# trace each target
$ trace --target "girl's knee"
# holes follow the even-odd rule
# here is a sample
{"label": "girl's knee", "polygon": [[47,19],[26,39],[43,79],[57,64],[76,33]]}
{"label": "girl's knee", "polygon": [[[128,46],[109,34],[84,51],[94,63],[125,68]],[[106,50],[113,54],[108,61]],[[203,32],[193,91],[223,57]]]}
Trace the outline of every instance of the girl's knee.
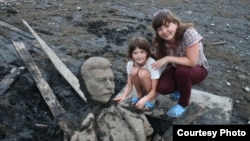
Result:
{"label": "girl's knee", "polygon": [[176,69],[175,75],[178,76],[189,76],[189,72],[187,67],[185,66],[178,66]]}
{"label": "girl's knee", "polygon": [[171,93],[173,91],[170,91],[167,89],[163,87],[157,87],[157,92],[163,95],[166,95]]}
{"label": "girl's knee", "polygon": [[142,79],[143,78],[148,78],[149,77],[150,79],[150,72],[146,69],[140,68],[142,69],[139,69],[138,73],[138,77]]}
{"label": "girl's knee", "polygon": [[139,68],[135,67],[132,67],[131,74],[131,76],[136,77],[138,74]]}

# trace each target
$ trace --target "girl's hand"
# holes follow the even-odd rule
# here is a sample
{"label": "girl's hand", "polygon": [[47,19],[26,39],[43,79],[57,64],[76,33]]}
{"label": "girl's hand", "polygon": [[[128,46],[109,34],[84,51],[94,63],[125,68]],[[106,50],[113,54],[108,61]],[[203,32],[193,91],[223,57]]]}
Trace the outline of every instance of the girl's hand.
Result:
{"label": "girl's hand", "polygon": [[126,97],[124,96],[119,96],[121,97],[117,97],[113,98],[114,101],[118,103],[120,103],[126,100]]}
{"label": "girl's hand", "polygon": [[154,69],[158,69],[162,67],[164,65],[168,63],[169,63],[168,60],[168,56],[165,57],[160,59],[156,61],[152,64],[152,66]]}
{"label": "girl's hand", "polygon": [[144,107],[146,103],[148,100],[146,96],[142,97],[136,104],[135,107],[136,109],[140,109],[140,110],[144,109]]}

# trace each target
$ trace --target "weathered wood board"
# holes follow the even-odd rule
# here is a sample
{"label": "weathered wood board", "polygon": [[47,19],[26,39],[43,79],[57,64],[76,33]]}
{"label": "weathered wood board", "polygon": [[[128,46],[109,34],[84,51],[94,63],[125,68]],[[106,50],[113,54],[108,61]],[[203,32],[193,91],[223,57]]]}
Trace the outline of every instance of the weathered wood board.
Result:
{"label": "weathered wood board", "polygon": [[2,26],[16,32],[29,38],[33,39],[35,37],[30,34],[16,27],[2,21],[0,21],[0,26]]}
{"label": "weathered wood board", "polygon": [[0,82],[0,95],[3,95],[11,86],[15,81],[19,75],[20,75],[22,71],[25,67],[14,67],[16,68],[12,68],[9,74],[6,75]]}
{"label": "weathered wood board", "polygon": [[28,28],[34,36],[36,39],[40,44],[43,50],[47,55],[50,59],[56,68],[59,72],[66,80],[74,89],[82,99],[86,102],[87,102],[87,100],[84,94],[80,88],[80,84],[78,79],[77,78],[69,69],[60,59],[55,53],[40,37],[29,25],[26,21],[23,20],[23,22]]}
{"label": "weathered wood board", "polygon": [[54,117],[56,117],[61,114],[65,112],[65,110],[61,106],[58,100],[54,94],[52,90],[47,82],[43,77],[42,74],[37,66],[35,62],[32,58],[28,51],[22,42],[13,42],[14,45],[16,49],[23,61],[31,75],[42,95],[45,101]]}

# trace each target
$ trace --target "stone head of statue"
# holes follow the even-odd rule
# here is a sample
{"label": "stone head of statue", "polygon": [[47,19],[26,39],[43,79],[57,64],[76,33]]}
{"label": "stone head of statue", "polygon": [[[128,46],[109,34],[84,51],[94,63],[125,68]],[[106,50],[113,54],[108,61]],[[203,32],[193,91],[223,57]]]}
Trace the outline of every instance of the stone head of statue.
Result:
{"label": "stone head of statue", "polygon": [[101,57],[90,57],[92,58],[88,58],[81,66],[81,74],[87,90],[89,94],[89,98],[94,101],[96,101],[104,104],[108,102],[114,93],[115,89],[114,79],[114,75],[111,66],[112,68],[112,66],[109,60],[105,58]]}

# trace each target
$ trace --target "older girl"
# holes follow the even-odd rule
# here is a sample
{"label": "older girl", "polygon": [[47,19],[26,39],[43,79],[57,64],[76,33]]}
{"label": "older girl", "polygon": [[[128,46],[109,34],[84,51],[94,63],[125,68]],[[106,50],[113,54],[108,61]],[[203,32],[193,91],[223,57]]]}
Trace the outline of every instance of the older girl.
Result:
{"label": "older girl", "polygon": [[192,85],[198,84],[204,80],[208,74],[208,63],[203,51],[202,36],[197,32],[192,23],[187,23],[181,22],[169,9],[165,9],[155,13],[153,17],[152,26],[155,31],[154,46],[155,44],[157,61],[152,64],[153,68],[157,69],[163,66],[163,65],[167,65],[158,82],[157,91],[162,94],[170,94],[174,92],[176,93],[172,97],[179,101],[178,103],[168,110],[166,114],[171,117],[180,117],[186,109],[189,103],[191,92]]}

